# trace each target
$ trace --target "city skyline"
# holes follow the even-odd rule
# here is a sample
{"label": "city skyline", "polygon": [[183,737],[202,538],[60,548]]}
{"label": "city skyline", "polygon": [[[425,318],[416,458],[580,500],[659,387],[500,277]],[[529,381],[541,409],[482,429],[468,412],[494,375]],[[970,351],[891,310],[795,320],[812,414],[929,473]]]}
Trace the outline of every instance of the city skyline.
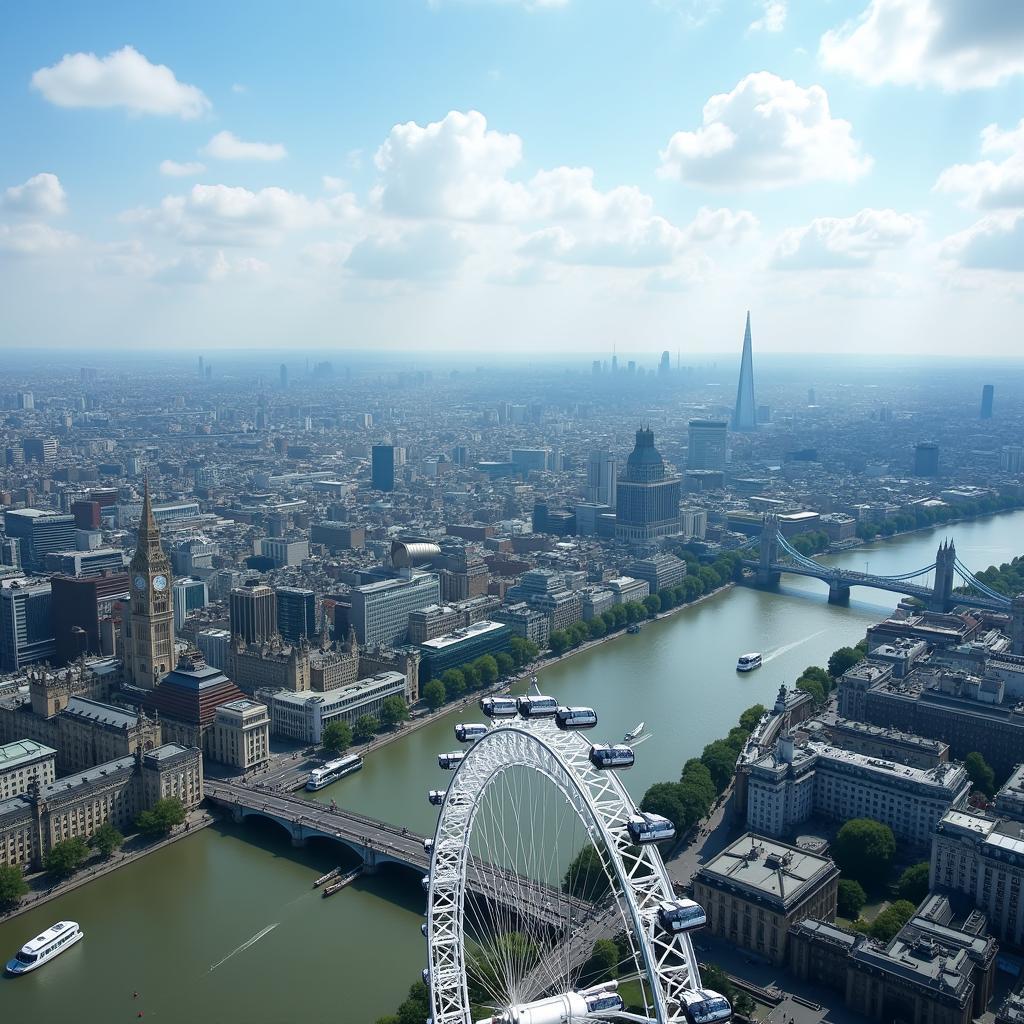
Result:
{"label": "city skyline", "polygon": [[[358,11],[312,6],[265,39],[261,17],[237,24],[226,11],[203,11],[204,39],[231,56],[215,62],[196,44],[186,3],[179,24],[127,6],[110,5],[96,18],[67,5],[58,20],[24,7],[11,18],[0,90],[10,117],[0,215],[6,306],[3,346],[148,345],[179,349],[318,346],[470,352],[484,344],[534,351],[683,351],[693,358],[732,349],[737,310],[753,309],[760,353],[835,351],[945,354],[1015,355],[1024,217],[1015,183],[1022,156],[1022,20],[1008,4],[983,22],[940,0],[852,0],[811,10],[780,2],[638,3],[627,16],[609,3],[408,1]],[[399,16],[405,33],[384,31]]]}

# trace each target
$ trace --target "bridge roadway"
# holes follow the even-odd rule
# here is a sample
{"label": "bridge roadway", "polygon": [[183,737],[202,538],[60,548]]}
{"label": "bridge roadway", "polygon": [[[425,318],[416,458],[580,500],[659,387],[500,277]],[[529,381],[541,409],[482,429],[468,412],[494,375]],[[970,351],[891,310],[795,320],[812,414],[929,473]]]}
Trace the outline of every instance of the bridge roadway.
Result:
{"label": "bridge roadway", "polygon": [[[374,872],[382,863],[395,863],[425,873],[429,870],[430,858],[423,846],[425,837],[414,832],[373,818],[295,795],[256,790],[237,784],[211,778],[204,780],[205,797],[213,803],[230,810],[235,821],[254,816],[271,819],[290,833],[294,845],[301,846],[310,838],[321,837],[342,843],[362,858],[365,872]],[[553,928],[565,926],[565,893],[496,866],[478,864],[470,874],[469,886],[476,895],[502,903],[519,913],[529,908],[529,916]],[[593,911],[592,904],[573,899],[572,915],[574,920]]]}

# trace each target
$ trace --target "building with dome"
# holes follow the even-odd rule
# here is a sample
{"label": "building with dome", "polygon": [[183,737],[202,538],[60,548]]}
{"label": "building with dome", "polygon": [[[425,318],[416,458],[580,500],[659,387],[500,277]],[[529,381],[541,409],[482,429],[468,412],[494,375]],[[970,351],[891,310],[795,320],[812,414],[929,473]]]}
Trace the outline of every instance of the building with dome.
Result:
{"label": "building with dome", "polygon": [[636,443],[626,462],[625,470],[619,479],[616,490],[616,538],[639,547],[648,545],[662,537],[680,533],[680,482],[678,477],[668,475],[663,458],[654,445],[654,435],[652,429],[641,427],[636,433]]}

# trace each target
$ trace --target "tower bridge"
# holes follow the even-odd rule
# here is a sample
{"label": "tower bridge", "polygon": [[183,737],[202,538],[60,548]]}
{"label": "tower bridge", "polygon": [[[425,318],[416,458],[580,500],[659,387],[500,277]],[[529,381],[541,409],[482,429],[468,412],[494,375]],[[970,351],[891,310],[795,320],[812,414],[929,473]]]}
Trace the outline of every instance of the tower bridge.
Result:
{"label": "tower bridge", "polygon": [[[768,514],[764,518],[759,541],[759,556],[757,560],[745,559],[742,564],[753,571],[753,579],[757,586],[768,587],[777,585],[783,573],[813,577],[828,583],[830,603],[844,603],[849,600],[851,586],[860,586],[887,591],[920,599],[930,611],[944,612],[958,604],[969,604],[973,607],[1002,612],[1011,611],[1011,599],[993,590],[979,580],[958,558],[952,541],[945,541],[939,546],[935,561],[927,566],[891,576],[886,576],[825,565],[797,551],[780,530],[777,517]],[[970,594],[955,593],[954,586],[958,581],[971,590]]]}

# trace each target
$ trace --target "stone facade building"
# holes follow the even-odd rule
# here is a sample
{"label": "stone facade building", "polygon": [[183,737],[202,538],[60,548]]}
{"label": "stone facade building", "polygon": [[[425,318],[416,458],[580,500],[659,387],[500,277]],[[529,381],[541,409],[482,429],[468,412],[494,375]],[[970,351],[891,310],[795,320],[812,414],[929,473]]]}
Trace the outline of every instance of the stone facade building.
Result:
{"label": "stone facade building", "polygon": [[252,694],[258,689],[290,690],[296,692],[308,691],[311,687],[310,647],[306,640],[294,645],[287,645],[276,635],[266,642],[248,645],[241,636],[235,635],[224,670],[227,676],[244,692]]}
{"label": "stone facade building", "polygon": [[265,704],[246,699],[240,699],[217,706],[212,733],[212,759],[245,772],[266,764],[270,756],[269,741],[270,719],[268,709]]}
{"label": "stone facade building", "polygon": [[34,782],[43,786],[55,780],[55,759],[56,751],[52,748],[32,740],[27,739],[0,746],[0,800],[21,795],[28,791]]}

